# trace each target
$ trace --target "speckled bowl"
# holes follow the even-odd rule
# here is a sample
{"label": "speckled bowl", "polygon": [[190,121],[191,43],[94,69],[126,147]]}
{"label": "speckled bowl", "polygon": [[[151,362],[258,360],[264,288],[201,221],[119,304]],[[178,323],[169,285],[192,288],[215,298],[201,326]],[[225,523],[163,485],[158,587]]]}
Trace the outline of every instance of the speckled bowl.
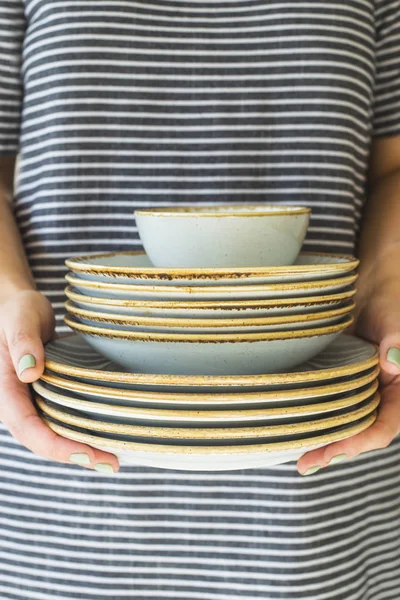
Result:
{"label": "speckled bowl", "polygon": [[135,212],[136,221],[142,243],[153,265],[160,267],[184,267],[188,268],[217,267],[249,267],[291,265],[296,260],[305,237],[311,213],[310,208],[269,205],[256,205],[231,206],[227,206],[165,208],[140,210]]}

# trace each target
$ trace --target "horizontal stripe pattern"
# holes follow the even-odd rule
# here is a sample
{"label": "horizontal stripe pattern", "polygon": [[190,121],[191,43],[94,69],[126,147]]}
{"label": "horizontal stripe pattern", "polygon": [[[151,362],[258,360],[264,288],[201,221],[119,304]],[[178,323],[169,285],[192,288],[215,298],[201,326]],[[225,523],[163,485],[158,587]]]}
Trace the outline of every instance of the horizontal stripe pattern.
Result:
{"label": "horizontal stripe pattern", "polygon": [[[193,203],[265,202],[306,205],[313,209],[305,249],[353,253],[365,197],[365,180],[371,136],[400,135],[400,8],[397,0],[271,0],[9,0],[0,0],[0,154],[20,153],[20,169],[14,196],[15,213],[37,286],[50,298],[56,311],[58,331],[63,331],[65,258],[77,253],[141,248],[133,213],[135,208]],[[293,463],[270,469],[215,473],[197,473],[126,467],[112,479],[72,466],[46,461],[26,451],[0,425],[0,600],[79,600],[122,599],[245,600],[397,600],[400,583],[400,507],[399,438],[387,449],[360,457],[307,478],[298,477]]]}

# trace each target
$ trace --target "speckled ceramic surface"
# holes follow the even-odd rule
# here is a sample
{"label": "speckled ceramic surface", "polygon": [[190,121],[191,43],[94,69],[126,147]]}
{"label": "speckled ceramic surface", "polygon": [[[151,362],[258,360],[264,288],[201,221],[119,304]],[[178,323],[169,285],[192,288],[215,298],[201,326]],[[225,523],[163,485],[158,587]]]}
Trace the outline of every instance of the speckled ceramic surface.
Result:
{"label": "speckled ceramic surface", "polygon": [[142,333],[95,327],[83,325],[70,316],[65,318],[66,324],[83,335],[91,346],[103,355],[131,371],[140,371],[145,373],[217,375],[248,374],[281,372],[315,356],[327,347],[343,331],[351,325],[353,318],[347,315],[341,323],[327,327],[292,331],[237,334],[194,334]]}
{"label": "speckled ceramic surface", "polygon": [[136,331],[144,331],[164,333],[236,333],[278,331],[301,329],[308,327],[321,327],[338,323],[344,315],[351,313],[355,307],[354,302],[350,302],[342,307],[328,311],[287,316],[279,316],[263,318],[247,319],[185,319],[142,317],[134,317],[117,313],[113,315],[80,308],[69,300],[65,305],[67,311],[80,322],[89,325],[114,329],[120,329]]}
{"label": "speckled ceramic surface", "polygon": [[322,295],[343,291],[356,281],[358,275],[354,274],[339,278],[309,282],[262,285],[248,286],[199,286],[195,287],[175,286],[156,286],[108,283],[87,280],[82,276],[71,273],[67,273],[66,278],[68,283],[82,293],[93,296],[131,300],[151,300],[164,301],[168,300],[185,301],[231,300],[238,301],[248,299],[268,299],[291,298],[305,296]]}
{"label": "speckled ceramic surface", "polygon": [[[287,389],[279,389],[279,386],[267,386],[266,390],[250,391],[232,392],[218,392],[218,387],[215,392],[201,393],[185,393],[180,391],[168,392],[128,389],[116,387],[108,387],[100,383],[92,384],[83,382],[47,371],[42,375],[40,384],[56,393],[68,394],[71,398],[115,405],[140,408],[145,407],[164,410],[225,410],[292,407],[304,403],[313,404],[321,400],[333,402],[341,398],[349,401],[364,388],[368,387],[375,381],[379,374],[379,367],[377,366],[339,381],[322,385],[317,385]],[[39,388],[38,392],[47,397]]]}
{"label": "speckled ceramic surface", "polygon": [[199,443],[206,444],[218,441],[230,444],[239,442],[246,443],[253,441],[268,442],[267,438],[281,437],[307,433],[311,434],[320,431],[348,424],[368,415],[378,407],[380,399],[378,392],[374,396],[352,407],[339,411],[333,416],[329,413],[312,416],[301,422],[280,424],[254,425],[245,427],[233,426],[218,426],[200,427],[196,426],[184,427],[162,426],[138,424],[129,424],[118,422],[113,422],[103,416],[98,418],[93,415],[85,417],[78,412],[68,408],[58,406],[36,394],[35,400],[38,407],[43,413],[61,423],[113,435],[122,435],[140,439],[152,443],[163,442],[167,440],[177,442],[189,442],[195,445]]}
{"label": "speckled ceramic surface", "polygon": [[269,386],[280,389],[303,386],[308,387],[316,382],[326,382],[333,379],[345,378],[375,367],[379,361],[378,349],[376,345],[351,335],[340,335],[326,350],[311,361],[304,361],[298,366],[284,373],[232,376],[192,376],[135,373],[128,373],[98,353],[78,334],[68,334],[45,345],[45,365],[48,370],[69,377],[80,378],[86,382],[130,389],[146,389],[156,391],[203,393],[256,391]]}
{"label": "speckled ceramic surface", "polygon": [[132,251],[100,254],[82,255],[67,259],[66,264],[71,271],[83,275],[85,279],[105,282],[156,285],[210,286],[215,285],[252,285],[319,280],[343,276],[358,267],[359,260],[349,255],[321,253],[303,253],[299,255],[294,265],[283,267],[266,267],[227,269],[158,269],[154,267],[145,253]]}
{"label": "speckled ceramic surface", "polygon": [[59,406],[61,411],[65,408],[79,411],[80,416],[110,421],[117,418],[121,423],[130,424],[152,424],[162,427],[178,427],[182,426],[201,427],[215,426],[224,427],[245,427],[258,424],[267,425],[275,422],[284,423],[297,423],[321,414],[329,416],[340,411],[347,410],[372,397],[377,390],[378,384],[377,379],[360,391],[356,390],[351,394],[336,396],[332,400],[322,396],[316,401],[304,405],[284,406],[280,405],[272,408],[243,409],[239,408],[228,410],[183,410],[160,408],[156,409],[145,406],[140,407],[109,403],[105,400],[101,401],[83,400],[77,395],[67,391],[62,391],[42,381],[33,382],[32,386],[37,395]]}
{"label": "speckled ceramic surface", "polygon": [[279,206],[257,206],[216,206],[206,209],[195,206],[187,207],[139,210],[135,212],[136,223],[142,243],[153,265],[160,267],[208,268],[213,267],[244,267],[284,265],[291,265],[297,258],[306,234],[311,212],[310,208]]}
{"label": "speckled ceramic surface", "polygon": [[185,446],[153,444],[148,444],[111,439],[94,432],[86,432],[65,426],[60,423],[45,419],[51,429],[64,437],[81,442],[112,453],[118,457],[121,465],[142,466],[177,470],[200,471],[223,471],[256,468],[263,468],[291,461],[296,461],[305,453],[311,450],[352,436],[365,430],[373,424],[377,416],[375,412],[356,422],[319,435],[303,436],[299,439],[287,441],[277,441],[266,444],[236,445],[226,446]]}
{"label": "speckled ceramic surface", "polygon": [[335,294],[287,299],[234,301],[185,302],[167,301],[163,302],[145,301],[133,301],[118,299],[112,299],[96,297],[83,294],[69,285],[65,290],[66,295],[77,306],[83,309],[95,310],[101,312],[114,314],[116,313],[134,316],[161,318],[205,318],[209,319],[258,318],[277,316],[282,316],[328,310],[341,307],[352,299],[356,293],[354,288]]}

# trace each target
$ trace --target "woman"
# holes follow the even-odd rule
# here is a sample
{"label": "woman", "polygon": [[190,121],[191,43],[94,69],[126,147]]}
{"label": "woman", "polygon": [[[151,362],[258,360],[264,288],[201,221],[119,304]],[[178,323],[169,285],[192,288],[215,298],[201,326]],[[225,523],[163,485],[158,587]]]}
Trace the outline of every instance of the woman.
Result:
{"label": "woman", "polygon": [[[400,429],[400,311],[399,307],[400,153],[400,3],[396,0],[328,0],[268,2],[257,0],[0,0],[0,94],[1,206],[0,233],[1,310],[0,502],[0,598],[6,600],[179,598],[209,600],[251,599],[364,600],[398,599],[400,577],[400,442],[394,438]],[[379,420],[367,432],[304,456],[297,464],[288,464],[269,469],[219,473],[189,473],[140,468],[119,469],[115,456],[56,436],[38,419],[25,384],[39,378],[43,368],[43,344],[53,335],[52,307],[62,333],[64,259],[75,253],[140,248],[132,211],[137,207],[186,203],[228,203],[233,201],[307,204],[313,211],[306,249],[354,253],[363,212],[358,250],[362,263],[359,285],[359,334],[380,343],[384,390]],[[15,155],[20,152],[20,170],[13,190]]]}

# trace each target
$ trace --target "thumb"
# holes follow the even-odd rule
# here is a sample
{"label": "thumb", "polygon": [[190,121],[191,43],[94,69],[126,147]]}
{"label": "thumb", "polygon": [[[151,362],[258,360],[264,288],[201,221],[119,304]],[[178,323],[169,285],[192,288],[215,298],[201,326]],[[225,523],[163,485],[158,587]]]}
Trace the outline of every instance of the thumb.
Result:
{"label": "thumb", "polygon": [[41,326],[40,317],[37,311],[24,316],[20,315],[15,319],[11,320],[10,325],[5,327],[5,336],[9,351],[15,371],[21,382],[28,383],[35,381],[42,375],[44,368],[44,352],[43,343],[41,337]]}

